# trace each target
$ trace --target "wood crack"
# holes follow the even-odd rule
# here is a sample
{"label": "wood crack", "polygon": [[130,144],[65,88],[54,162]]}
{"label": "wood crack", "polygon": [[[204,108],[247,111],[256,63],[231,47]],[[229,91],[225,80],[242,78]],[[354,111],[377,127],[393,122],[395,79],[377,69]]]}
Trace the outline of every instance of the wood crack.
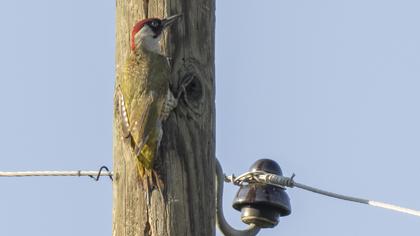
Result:
{"label": "wood crack", "polygon": [[149,0],[144,0],[143,2],[143,6],[144,14],[145,18],[149,18]]}

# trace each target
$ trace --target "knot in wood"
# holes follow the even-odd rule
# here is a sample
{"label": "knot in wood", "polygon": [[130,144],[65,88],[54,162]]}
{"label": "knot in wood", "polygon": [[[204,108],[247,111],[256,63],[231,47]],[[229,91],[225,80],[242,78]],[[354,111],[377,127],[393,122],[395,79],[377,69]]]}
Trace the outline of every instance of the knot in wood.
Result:
{"label": "knot in wood", "polygon": [[191,113],[195,115],[200,115],[202,112],[203,100],[205,96],[205,90],[203,86],[203,75],[201,67],[202,67],[197,61],[191,58],[184,60],[184,64],[178,72],[179,79],[178,88],[179,90],[183,90],[183,93],[181,101],[182,105]]}

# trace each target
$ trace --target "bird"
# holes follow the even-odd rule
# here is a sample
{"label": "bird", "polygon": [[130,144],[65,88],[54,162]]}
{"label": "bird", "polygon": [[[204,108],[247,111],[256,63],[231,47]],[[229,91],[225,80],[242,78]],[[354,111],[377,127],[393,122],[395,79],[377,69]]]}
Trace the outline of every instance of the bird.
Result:
{"label": "bird", "polygon": [[165,29],[172,25],[180,18],[181,14],[177,14],[163,19],[155,18],[149,18],[138,21],[132,29],[130,39],[130,52],[126,61],[124,64],[122,73],[118,73],[117,82],[117,109],[119,114],[123,137],[128,140],[132,151],[136,157],[136,161],[139,177],[143,179],[143,183],[149,191],[156,186],[161,189],[158,175],[154,169],[154,162],[159,149],[163,133],[162,124],[168,117],[170,113],[177,105],[177,100],[172,93],[169,87],[171,75],[171,66],[168,57],[161,53],[160,40]]}

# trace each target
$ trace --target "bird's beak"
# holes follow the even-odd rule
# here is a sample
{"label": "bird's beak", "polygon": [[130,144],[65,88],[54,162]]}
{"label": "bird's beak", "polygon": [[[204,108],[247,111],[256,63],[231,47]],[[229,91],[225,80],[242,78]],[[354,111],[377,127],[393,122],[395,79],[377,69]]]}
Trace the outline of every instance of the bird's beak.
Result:
{"label": "bird's beak", "polygon": [[162,20],[162,24],[163,28],[165,28],[171,25],[175,22],[177,22],[175,21],[183,15],[181,14],[177,14],[166,18]]}

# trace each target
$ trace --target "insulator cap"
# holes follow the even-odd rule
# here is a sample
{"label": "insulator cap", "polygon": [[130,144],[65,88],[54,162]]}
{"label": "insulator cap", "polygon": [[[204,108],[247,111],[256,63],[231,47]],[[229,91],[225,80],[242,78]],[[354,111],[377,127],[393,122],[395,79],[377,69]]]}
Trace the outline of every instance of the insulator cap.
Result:
{"label": "insulator cap", "polygon": [[[276,226],[278,223],[280,216],[286,216],[291,214],[290,200],[285,190],[280,187],[269,185],[265,185],[258,183],[252,183],[250,184],[241,186],[233,202],[233,208],[242,212],[241,219],[245,224],[254,224],[261,228],[270,228]],[[251,166],[250,171],[264,171],[269,173],[283,176],[281,168],[275,161],[268,159],[260,159]]]}
{"label": "insulator cap", "polygon": [[260,171],[264,171],[269,173],[278,175],[283,176],[282,170],[281,169],[278,163],[273,160],[269,159],[259,159],[250,167],[249,171],[251,172]]}

